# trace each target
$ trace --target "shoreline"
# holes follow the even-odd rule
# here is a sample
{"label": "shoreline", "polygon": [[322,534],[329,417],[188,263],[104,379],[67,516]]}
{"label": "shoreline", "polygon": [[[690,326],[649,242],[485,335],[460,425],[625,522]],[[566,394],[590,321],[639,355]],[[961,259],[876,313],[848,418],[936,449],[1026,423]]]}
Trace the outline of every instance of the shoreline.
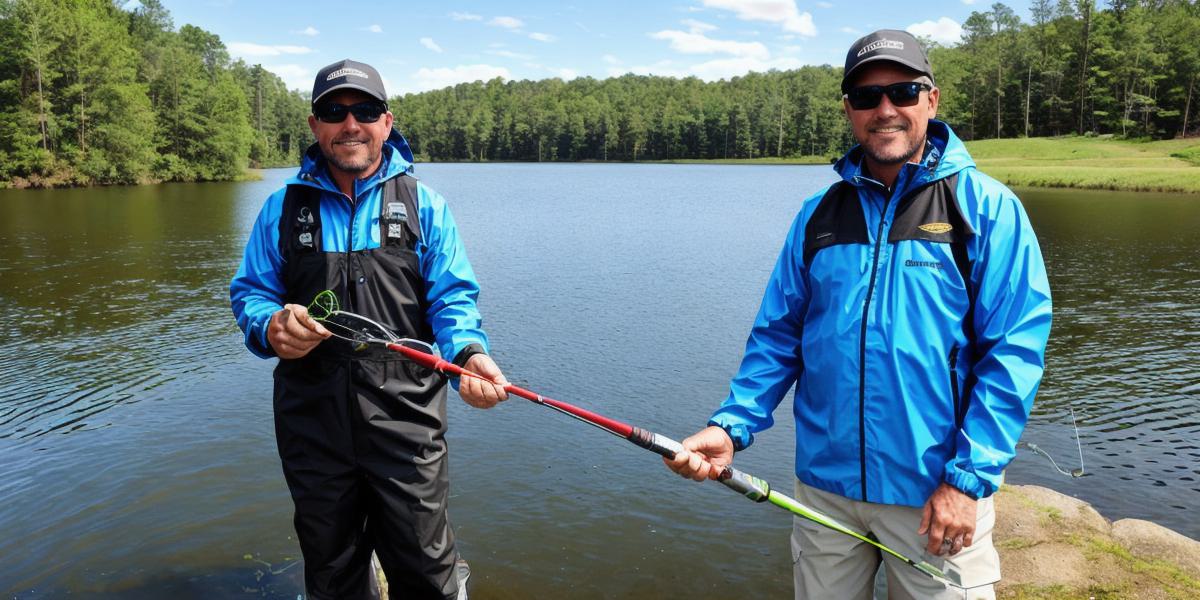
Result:
{"label": "shoreline", "polygon": [[[967,142],[968,150],[974,157],[980,171],[1013,188],[1033,188],[1047,190],[1092,190],[1137,193],[1143,192],[1200,196],[1200,148],[1200,140],[1193,139],[1150,142],[1132,142],[1099,138],[1067,137],[1060,138],[1004,139]],[[430,161],[418,159],[417,165],[445,164],[614,165],[720,165],[743,166],[829,166],[831,158],[817,155],[788,158],[726,159],[686,159],[639,161],[599,161],[595,160],[542,162],[528,161]],[[96,186],[72,184],[65,180],[49,177],[33,180],[22,179],[0,182],[0,189],[62,189]],[[238,178],[218,181],[224,183],[262,180],[266,168],[297,168],[293,166],[245,168]],[[148,181],[137,185],[157,185],[170,182]]]}
{"label": "shoreline", "polygon": [[1200,598],[1200,542],[1156,523],[1137,519],[1108,520],[1086,502],[1041,486],[1029,485],[1004,485],[996,495],[996,520],[994,543],[1000,555],[1002,579],[996,586],[997,598],[1021,600],[1071,598],[1091,599],[1124,598]]}

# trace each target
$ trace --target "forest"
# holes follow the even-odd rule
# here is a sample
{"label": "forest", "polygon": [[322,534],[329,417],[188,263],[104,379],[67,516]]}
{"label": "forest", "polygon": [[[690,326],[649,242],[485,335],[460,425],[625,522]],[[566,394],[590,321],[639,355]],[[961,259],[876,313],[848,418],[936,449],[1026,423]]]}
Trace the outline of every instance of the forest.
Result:
{"label": "forest", "polygon": [[188,181],[230,180],[243,176],[247,167],[296,164],[301,151],[312,139],[306,120],[310,104],[303,93],[288,90],[280,78],[260,67],[232,60],[218,36],[189,24],[176,29],[168,13],[157,0],[142,0],[140,8],[129,12],[110,0],[3,0],[0,4],[0,181],[19,187]]}
{"label": "forest", "polygon": [[[280,78],[259,66],[231,59],[219,37],[189,24],[177,28],[158,0],[145,0],[131,12],[111,0],[0,0],[0,185],[32,186],[218,180],[240,177],[247,167],[293,165],[313,138],[307,127],[308,90],[288,90]],[[697,159],[777,159],[838,156],[854,143],[842,113],[839,64],[744,75],[719,82],[628,74],[620,77],[475,82],[392,98],[389,106],[421,161],[623,161]],[[1164,139],[1196,134],[1196,81],[1200,68],[1200,4],[1185,0],[1115,0],[1100,6],[1093,0],[1033,0],[1027,22],[1002,2],[972,13],[964,23],[961,42],[950,47],[927,42],[941,96],[940,115],[965,139],[1108,135],[1128,139]]]}

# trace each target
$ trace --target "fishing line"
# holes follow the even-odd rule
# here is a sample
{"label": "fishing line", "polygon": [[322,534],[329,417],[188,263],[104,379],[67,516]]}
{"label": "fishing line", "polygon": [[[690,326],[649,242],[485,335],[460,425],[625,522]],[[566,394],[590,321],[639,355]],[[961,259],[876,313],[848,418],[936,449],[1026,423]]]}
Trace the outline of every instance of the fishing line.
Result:
{"label": "fishing line", "polygon": [[1050,454],[1033,443],[1021,442],[1017,444],[1017,448],[1024,447],[1035,453],[1045,457],[1060,474],[1074,478],[1082,477],[1086,474],[1084,464],[1081,442],[1077,425],[1074,414],[1073,407],[1069,407],[1071,414],[1079,455],[1080,467],[1069,472],[1061,468]]}

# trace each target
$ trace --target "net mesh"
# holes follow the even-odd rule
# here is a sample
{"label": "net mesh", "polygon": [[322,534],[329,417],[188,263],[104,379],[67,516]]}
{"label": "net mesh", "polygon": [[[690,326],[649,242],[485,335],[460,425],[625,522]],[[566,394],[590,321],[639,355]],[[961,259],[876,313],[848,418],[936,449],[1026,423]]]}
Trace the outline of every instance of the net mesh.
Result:
{"label": "net mesh", "polygon": [[308,311],[311,316],[318,321],[322,321],[334,314],[340,312],[340,304],[336,295],[330,290],[324,290],[317,295],[308,307]]}

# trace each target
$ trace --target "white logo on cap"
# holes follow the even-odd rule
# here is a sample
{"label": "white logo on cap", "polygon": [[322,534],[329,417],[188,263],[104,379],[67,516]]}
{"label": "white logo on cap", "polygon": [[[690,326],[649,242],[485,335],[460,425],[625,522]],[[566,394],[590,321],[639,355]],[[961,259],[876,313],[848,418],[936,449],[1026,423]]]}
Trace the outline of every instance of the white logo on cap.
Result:
{"label": "white logo on cap", "polygon": [[861,57],[863,54],[884,48],[899,50],[904,50],[904,43],[899,41],[895,41],[884,39],[880,39],[865,46],[857,53],[856,57]]}
{"label": "white logo on cap", "polygon": [[352,75],[366,79],[370,77],[364,72],[360,70],[352,68],[343,68],[332,72],[327,77],[327,81],[340,77]]}

